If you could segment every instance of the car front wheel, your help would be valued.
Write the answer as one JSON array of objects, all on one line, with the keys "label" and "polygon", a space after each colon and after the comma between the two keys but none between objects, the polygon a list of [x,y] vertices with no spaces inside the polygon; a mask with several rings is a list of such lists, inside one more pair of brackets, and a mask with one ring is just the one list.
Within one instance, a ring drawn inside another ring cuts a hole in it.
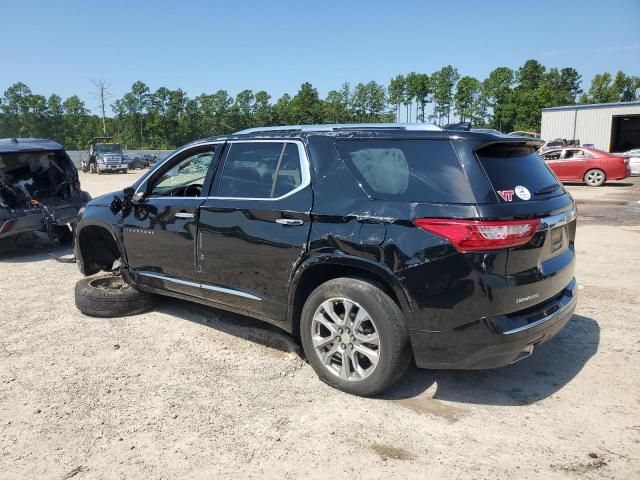
[{"label": "car front wheel", "polygon": [[400,308],[385,292],[373,284],[356,278],[339,278],[328,281],[316,288],[306,300],[301,317],[301,340],[307,359],[321,380],[338,389],[351,394],[369,396],[383,392],[402,376],[411,362],[411,354],[406,326]]}]

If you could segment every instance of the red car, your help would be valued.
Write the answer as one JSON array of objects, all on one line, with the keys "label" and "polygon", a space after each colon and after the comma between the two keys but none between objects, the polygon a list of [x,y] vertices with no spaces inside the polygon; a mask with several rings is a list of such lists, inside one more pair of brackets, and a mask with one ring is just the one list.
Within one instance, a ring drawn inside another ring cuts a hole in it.
[{"label": "red car", "polygon": [[571,146],[571,147],[551,149],[539,154],[561,182],[576,182],[585,183],[589,186],[600,186],[609,180],[621,180],[630,176],[629,159],[611,154],[597,149]]}]

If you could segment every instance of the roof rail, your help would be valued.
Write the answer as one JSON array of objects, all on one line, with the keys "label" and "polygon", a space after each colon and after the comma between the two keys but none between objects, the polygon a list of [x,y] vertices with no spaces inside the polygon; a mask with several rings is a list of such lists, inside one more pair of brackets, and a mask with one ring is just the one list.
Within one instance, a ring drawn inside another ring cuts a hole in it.
[{"label": "roof rail", "polygon": [[235,132],[235,134],[244,134],[265,132],[280,131],[322,132],[325,131],[348,130],[379,129],[395,129],[411,131],[441,131],[442,129],[434,124],[422,123],[361,123],[357,124],[328,124],[306,125],[290,125],[282,126],[260,127],[251,128]]},{"label": "roof rail", "polygon": [[460,122],[453,124],[449,124],[444,127],[445,130],[471,131],[471,123],[469,122]]}]

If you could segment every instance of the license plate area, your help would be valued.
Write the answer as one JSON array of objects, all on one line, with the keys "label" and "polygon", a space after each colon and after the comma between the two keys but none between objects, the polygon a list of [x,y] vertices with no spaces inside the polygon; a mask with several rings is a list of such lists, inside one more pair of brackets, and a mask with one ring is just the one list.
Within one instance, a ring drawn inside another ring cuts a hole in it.
[{"label": "license plate area", "polygon": [[550,232],[551,253],[555,253],[561,251],[565,243],[564,240],[564,227],[559,227],[553,228]]}]

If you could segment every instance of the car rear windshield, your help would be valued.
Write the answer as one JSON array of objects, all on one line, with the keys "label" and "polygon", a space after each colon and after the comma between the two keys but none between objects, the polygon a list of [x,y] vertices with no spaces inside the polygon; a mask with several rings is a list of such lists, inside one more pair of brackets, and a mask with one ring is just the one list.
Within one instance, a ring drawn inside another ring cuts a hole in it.
[{"label": "car rear windshield", "polygon": [[[478,158],[496,191],[512,191],[518,186],[522,186],[529,190],[531,196],[558,195],[563,193],[563,189],[556,178],[537,153],[527,146],[498,144],[486,147],[476,151]],[[519,196],[515,195],[512,201],[524,201]]]},{"label": "car rear windshield", "polygon": [[401,201],[435,203],[475,203],[467,178],[449,140],[389,140],[348,140],[336,142],[337,149],[356,177],[364,186],[366,191],[374,198]]}]

